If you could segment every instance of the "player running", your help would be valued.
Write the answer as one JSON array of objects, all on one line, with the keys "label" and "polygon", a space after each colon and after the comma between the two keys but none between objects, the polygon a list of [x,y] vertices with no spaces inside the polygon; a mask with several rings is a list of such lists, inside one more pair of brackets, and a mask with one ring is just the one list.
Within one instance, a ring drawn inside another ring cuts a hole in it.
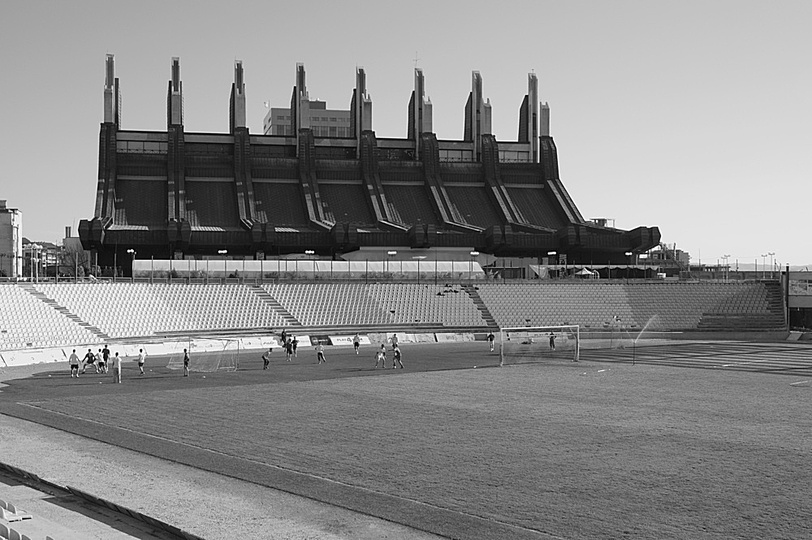
[{"label": "player running", "polygon": [[324,346],[320,341],[315,348],[317,352],[317,364],[326,363],[326,360],[324,354]]},{"label": "player running", "polygon": [[494,343],[495,337],[492,331],[487,335],[487,341],[489,342],[490,352],[494,352]]},{"label": "player running", "polygon": [[357,332],[353,338],[353,344],[356,356],[357,354],[358,356],[360,345],[361,339],[358,333]]},{"label": "player running", "polygon": [[400,368],[402,369],[404,368],[403,364],[401,360],[401,352],[400,348],[396,346],[394,349],[393,360],[393,369],[397,368],[399,363]]}]

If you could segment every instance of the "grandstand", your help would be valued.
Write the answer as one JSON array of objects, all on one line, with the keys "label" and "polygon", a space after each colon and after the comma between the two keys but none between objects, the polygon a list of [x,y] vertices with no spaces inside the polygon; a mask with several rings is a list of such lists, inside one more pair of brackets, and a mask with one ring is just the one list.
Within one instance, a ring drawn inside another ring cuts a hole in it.
[{"label": "grandstand", "polygon": [[0,286],[0,301],[11,308],[0,311],[0,351],[98,344],[110,340],[140,340],[233,333],[260,335],[286,328],[299,333],[316,329],[481,332],[507,326],[577,325],[596,331],[613,328],[671,331],[773,331],[787,328],[781,283],[769,281],[719,283],[546,280],[498,283],[487,279],[482,267],[499,259],[523,258],[537,264],[550,257],[563,265],[596,261],[620,265],[660,243],[658,227],[639,227],[627,231],[584,219],[560,179],[556,146],[549,132],[549,106],[539,101],[536,74],[528,74],[528,89],[520,108],[517,141],[497,141],[490,128],[491,106],[482,94],[482,76],[473,71],[462,140],[439,140],[432,131],[432,106],[426,98],[423,70],[415,69],[406,138],[378,138],[372,128],[371,106],[364,69],[358,67],[350,107],[350,137],[310,129],[315,114],[328,114],[310,106],[303,64],[297,65],[287,134],[250,134],[247,126],[242,62],[235,62],[227,133],[185,133],[179,59],[173,58],[167,96],[166,131],[122,130],[119,87],[113,56],[108,54],[99,149],[99,169],[94,216],[79,223],[80,239],[98,268],[123,266],[131,281],[9,284]]},{"label": "grandstand", "polygon": [[491,105],[483,95],[481,74],[473,71],[462,140],[439,140],[432,130],[432,106],[426,97],[423,70],[415,69],[406,138],[378,138],[372,128],[371,103],[363,68],[358,67],[349,112],[351,137],[333,136],[310,126],[327,121],[320,108],[311,108],[303,65],[298,64],[290,109],[291,126],[284,134],[249,134],[245,116],[245,89],[242,62],[236,61],[229,110],[229,133],[187,133],[184,128],[180,59],[173,58],[167,97],[167,127],[165,131],[127,130],[121,124],[119,85],[112,55],[107,56],[103,121],[100,132],[98,181],[94,217],[80,221],[79,236],[97,268],[122,268],[125,275],[132,275],[133,260],[257,260],[289,258],[311,253],[313,258],[335,261],[385,261],[391,251],[409,259],[418,250],[430,250],[433,261],[467,261],[471,252],[482,253],[484,261],[521,256],[538,262],[552,252],[571,261],[625,263],[629,252],[642,253],[660,243],[659,228],[642,226],[626,231],[583,218],[560,178],[556,145],[549,132],[549,106],[538,101],[537,75],[528,73],[528,91],[520,108],[517,140],[498,141],[491,131]]},{"label": "grandstand", "polygon": [[296,332],[329,327],[350,334],[360,330],[388,328],[394,330],[477,331],[506,326],[578,324],[586,329],[599,330],[620,325],[627,330],[640,330],[648,325],[650,330],[677,332],[715,331],[720,332],[773,332],[787,329],[781,285],[774,281],[732,283],[714,282],[528,282],[443,285],[408,283],[226,283],[198,284],[175,281],[171,283],[33,283],[0,285],[0,302],[9,309],[0,310],[0,351],[96,344],[110,340],[155,339],[171,335],[201,335],[233,332],[263,334],[284,328]]}]

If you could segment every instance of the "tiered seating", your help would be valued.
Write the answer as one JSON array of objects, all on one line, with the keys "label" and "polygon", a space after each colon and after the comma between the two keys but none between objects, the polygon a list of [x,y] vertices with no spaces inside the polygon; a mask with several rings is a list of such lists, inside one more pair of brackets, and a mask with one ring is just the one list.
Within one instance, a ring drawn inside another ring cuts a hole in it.
[{"label": "tiered seating", "polygon": [[486,227],[490,224],[499,223],[500,219],[487,196],[487,192],[480,187],[474,188],[458,186],[451,184],[446,184],[445,188],[460,213],[468,224]]},{"label": "tiered seating", "polygon": [[741,285],[731,294],[723,298],[705,312],[698,326],[700,329],[715,330],[736,330],[741,331],[770,329],[783,327],[785,323],[785,318],[781,296],[781,289],[774,284],[762,283]]},{"label": "tiered seating", "polygon": [[603,328],[619,319],[624,327],[657,330],[709,330],[742,331],[779,329],[785,325],[780,283],[616,283],[587,282],[483,283],[469,293],[460,287],[410,283],[301,283],[263,284],[261,289],[243,284],[111,283],[0,285],[0,350],[11,350],[97,344],[109,338],[143,337],[164,333],[188,333],[235,329],[276,328],[298,323],[304,326],[339,326],[401,325],[407,327],[418,323],[439,326],[476,328],[488,326],[474,299],[477,294],[499,327],[577,324],[587,328]]},{"label": "tiered seating", "polygon": [[392,322],[400,324],[427,323],[453,327],[462,326],[485,327],[486,323],[470,296],[462,288],[430,284],[371,284],[367,286],[368,295],[376,300],[382,308],[390,313]]},{"label": "tiered seating", "polygon": [[346,283],[336,284],[322,284],[295,283],[291,284],[266,284],[262,287],[304,326],[375,325],[391,323],[389,314],[367,295],[363,284]]},{"label": "tiered seating", "polygon": [[621,287],[612,284],[552,283],[522,283],[518,284],[480,284],[478,292],[499,327],[522,326],[529,324],[535,326],[570,324],[578,324],[583,326],[600,327],[606,322],[618,317],[624,321],[632,321],[632,312],[624,291]]},{"label": "tiered seating", "polygon": [[147,336],[155,333],[266,327],[283,325],[281,316],[248,287],[238,284],[219,285],[185,284],[109,283],[105,284],[73,284],[69,285],[41,284],[37,286],[46,296],[55,300],[83,320],[93,324],[112,337],[124,337]]},{"label": "tiered seating", "polygon": [[417,322],[453,326],[485,326],[485,322],[469,295],[460,289],[448,289],[444,286],[416,284],[375,284],[343,283],[339,284],[267,284],[262,287],[305,326],[343,326],[397,324],[411,325]]},{"label": "tiered seating", "polygon": [[90,331],[69,319],[25,290],[21,285],[0,285],[0,350],[13,350],[29,348],[45,348],[68,344],[91,344],[101,342],[100,338]]},{"label": "tiered seating", "polygon": [[326,203],[335,221],[340,222],[347,222],[359,224],[375,224],[375,218],[369,207],[365,202],[365,186],[361,184],[333,184],[322,182],[320,177],[319,188],[322,200]]},{"label": "tiered seating", "polygon": [[[662,330],[688,330],[701,328],[709,320],[716,320],[717,324],[711,324],[715,329],[734,330],[768,329],[778,327],[784,322],[779,307],[771,304],[764,284],[732,283],[545,283],[479,284],[479,294],[499,326],[522,326],[528,323],[534,326],[576,324],[586,327],[604,327],[618,316],[624,326]],[[741,327],[742,317],[754,313],[748,325]],[[726,320],[725,324],[717,323],[720,317]]]},{"label": "tiered seating", "polygon": [[10,522],[26,520],[32,518],[31,514],[30,514],[15,507],[13,503],[0,500],[0,516],[4,520]]}]

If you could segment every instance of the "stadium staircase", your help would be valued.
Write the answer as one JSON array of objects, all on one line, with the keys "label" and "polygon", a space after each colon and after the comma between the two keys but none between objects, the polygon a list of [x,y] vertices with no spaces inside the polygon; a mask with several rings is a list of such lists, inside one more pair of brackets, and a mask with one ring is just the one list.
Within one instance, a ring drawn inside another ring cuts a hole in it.
[{"label": "stadium staircase", "polygon": [[59,313],[79,326],[87,330],[103,341],[109,340],[110,336],[97,327],[85,321],[65,307],[57,303],[57,301],[47,296],[42,292],[38,290],[32,285],[20,285],[24,290]]},{"label": "stadium staircase", "polygon": [[301,326],[301,323],[280,303],[262,287],[257,285],[254,285],[249,288],[266,303],[270,305],[281,317],[285,326]]},{"label": "stadium staircase", "polygon": [[477,287],[470,285],[463,285],[462,288],[470,297],[474,304],[480,312],[489,329],[495,330],[499,328],[494,317],[493,316],[485,303],[479,295]]},{"label": "stadium staircase", "polygon": [[770,331],[787,329],[786,322],[782,287],[778,281],[758,283],[736,294],[721,300],[709,311],[703,314],[696,329],[704,331]]}]

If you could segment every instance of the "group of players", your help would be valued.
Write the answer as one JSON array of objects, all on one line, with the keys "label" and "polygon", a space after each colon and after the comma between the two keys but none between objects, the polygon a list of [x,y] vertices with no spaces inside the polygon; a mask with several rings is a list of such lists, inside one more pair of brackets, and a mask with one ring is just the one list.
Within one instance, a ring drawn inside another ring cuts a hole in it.
[{"label": "group of players", "polygon": [[[121,383],[121,365],[122,359],[117,351],[111,359],[109,348],[105,345],[94,354],[90,347],[81,361],[76,353],[76,349],[73,349],[69,359],[71,378],[78,378],[81,374],[85,374],[88,365],[92,365],[95,369],[95,373],[100,374],[104,374],[108,373],[108,365],[110,365],[113,372],[114,383]],[[143,349],[139,349],[138,364],[141,375],[144,375],[144,367],[146,355]]]},{"label": "group of players", "polygon": [[[393,362],[392,369],[396,369],[397,367],[404,368],[402,361],[402,354],[398,344],[398,339],[397,334],[393,334],[391,339],[393,355]],[[384,344],[381,344],[379,349],[376,354],[376,358],[375,369],[377,369],[379,365],[385,369],[386,367],[386,349]],[[356,347],[356,354],[357,352],[357,345]]]},{"label": "group of players", "polygon": [[[291,362],[293,357],[298,357],[297,351],[298,341],[295,336],[288,335],[284,329],[281,334],[281,339],[282,347],[286,354],[287,361]],[[397,367],[404,368],[402,361],[402,353],[398,343],[398,339],[397,334],[393,334],[391,339],[393,355],[393,363],[392,368],[396,369]],[[386,348],[384,344],[381,344],[380,349],[376,352],[375,359],[375,370],[379,367],[386,368]],[[317,355],[317,364],[326,363],[323,343],[319,342],[315,348]],[[270,347],[262,356],[263,366],[263,371],[269,368],[271,355],[274,347]],[[356,356],[360,353],[361,337],[357,332],[353,338],[353,345]]]},{"label": "group of players", "polygon": [[[89,348],[81,361],[76,353],[76,349],[73,350],[69,358],[71,377],[78,378],[80,374],[85,374],[88,366],[93,365],[96,374],[107,374],[109,364],[113,372],[114,383],[121,383],[122,359],[117,351],[111,359],[109,347],[105,345],[95,353]],[[293,335],[288,335],[284,329],[281,334],[282,347],[286,354],[287,361],[291,362],[293,357],[298,357],[298,339]],[[393,356],[392,368],[404,368],[402,361],[402,353],[398,343],[397,334],[393,334],[391,340]],[[381,344],[375,356],[375,370],[379,367],[386,368],[387,357],[385,344]],[[317,364],[326,363],[323,344],[319,342],[315,348],[317,355]],[[144,375],[144,369],[146,354],[143,349],[139,349],[138,364],[140,374]],[[262,355],[263,371],[268,369],[273,348],[272,347]],[[361,338],[357,332],[353,338],[353,344],[355,355],[359,354]],[[184,348],[184,376],[188,376],[190,360],[188,352]]]}]

